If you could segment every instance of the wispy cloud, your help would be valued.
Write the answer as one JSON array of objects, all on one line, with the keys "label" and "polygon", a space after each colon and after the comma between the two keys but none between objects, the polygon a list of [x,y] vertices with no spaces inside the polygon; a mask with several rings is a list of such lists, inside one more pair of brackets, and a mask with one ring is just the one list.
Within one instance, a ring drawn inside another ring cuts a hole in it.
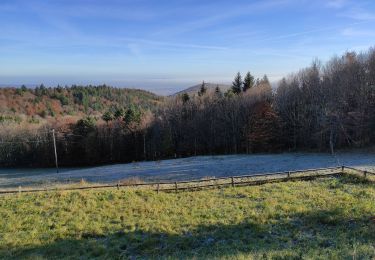
[{"label": "wispy cloud", "polygon": [[153,33],[153,35],[160,35],[181,34],[213,26],[219,24],[224,21],[237,17],[241,16],[250,15],[255,12],[259,12],[263,10],[270,10],[278,6],[282,6],[288,4],[292,2],[291,0],[267,0],[265,1],[259,1],[248,4],[237,5],[234,9],[233,6],[228,7],[226,11],[218,14],[210,13],[206,14],[204,17],[175,26],[169,26],[165,28],[159,30]]},{"label": "wispy cloud", "polygon": [[326,3],[327,6],[333,8],[340,9],[344,7],[348,4],[348,1],[346,0],[328,0]]},{"label": "wispy cloud", "polygon": [[354,8],[353,8],[341,14],[341,16],[357,20],[366,21],[368,21],[375,20],[375,13],[366,11],[365,9],[358,7]]},{"label": "wispy cloud", "polygon": [[161,17],[169,13],[171,10],[166,11],[149,8],[145,5],[128,2],[124,5],[124,2],[104,1],[94,2],[86,1],[88,2],[74,1],[69,4],[63,4],[58,1],[46,2],[48,1],[36,2],[25,2],[24,5],[41,15],[45,15],[58,16],[68,18],[99,18],[123,20],[138,21],[147,21]]},{"label": "wispy cloud", "polygon": [[256,42],[264,42],[271,41],[280,40],[284,39],[297,37],[305,35],[312,35],[316,33],[330,31],[338,31],[341,29],[346,28],[349,26],[359,25],[362,24],[367,23],[367,21],[362,21],[364,22],[360,22],[352,23],[346,26],[341,25],[339,26],[335,26],[320,28],[310,30],[302,31],[286,34],[279,35],[266,38],[258,39],[257,38]]},{"label": "wispy cloud", "polygon": [[374,37],[375,35],[375,30],[366,30],[350,27],[349,27],[342,30],[341,33],[343,36],[354,37]]},{"label": "wispy cloud", "polygon": [[367,10],[371,9],[372,8],[369,8],[369,4],[371,4],[371,0],[370,2],[366,1],[361,1],[339,0],[329,0],[327,1],[326,2],[326,6],[330,8],[333,8],[339,10],[337,14],[339,16],[362,21],[374,20],[375,18],[375,13]]},{"label": "wispy cloud", "polygon": [[160,46],[165,46],[181,48],[196,49],[200,49],[219,50],[225,50],[229,49],[227,47],[210,45],[189,44],[185,44],[176,42],[158,41],[150,40],[146,39],[130,38],[120,38],[117,40],[124,41],[136,42],[138,43],[147,45]]}]

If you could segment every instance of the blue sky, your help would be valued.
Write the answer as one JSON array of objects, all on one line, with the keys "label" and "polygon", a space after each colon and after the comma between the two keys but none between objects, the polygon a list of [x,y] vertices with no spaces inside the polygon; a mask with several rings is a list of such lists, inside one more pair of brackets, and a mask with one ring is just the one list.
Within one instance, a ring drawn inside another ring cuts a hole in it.
[{"label": "blue sky", "polygon": [[348,50],[361,51],[375,45],[375,1],[327,0],[307,1],[303,0],[225,1],[220,0],[210,1],[183,0],[177,1],[155,0],[139,0],[135,1],[119,0],[57,0],[53,1],[37,0],[0,0],[0,85],[19,84],[95,84],[106,83],[112,85],[144,88],[162,94],[170,93],[200,82],[230,83],[236,71],[245,72],[249,70],[257,77],[267,74],[271,80],[275,81],[286,75],[310,64],[313,59],[318,58],[325,61],[335,54],[339,55]]}]

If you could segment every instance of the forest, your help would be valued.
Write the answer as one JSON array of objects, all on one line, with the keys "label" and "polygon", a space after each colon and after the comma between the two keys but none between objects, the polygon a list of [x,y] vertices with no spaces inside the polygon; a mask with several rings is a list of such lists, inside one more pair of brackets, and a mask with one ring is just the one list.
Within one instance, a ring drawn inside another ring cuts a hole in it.
[{"label": "forest", "polygon": [[[296,151],[334,152],[338,149],[369,147],[375,145],[375,48],[362,53],[349,52],[332,58],[324,64],[318,60],[314,60],[310,66],[285,77],[273,88],[267,77],[256,79],[248,72],[243,79],[239,72],[235,77],[230,90],[224,92],[219,88],[208,92],[204,83],[198,93],[192,95],[186,94],[170,97],[160,97],[148,92],[113,88],[106,86],[93,86],[81,87],[77,86],[48,88],[42,86],[32,89],[24,87],[16,89],[2,89],[0,103],[9,102],[0,110],[0,165],[7,167],[21,166],[38,167],[50,167],[54,165],[52,129],[55,129],[57,152],[60,166],[78,166],[127,162],[202,155]],[[20,96],[19,102],[12,101],[9,95]]]}]

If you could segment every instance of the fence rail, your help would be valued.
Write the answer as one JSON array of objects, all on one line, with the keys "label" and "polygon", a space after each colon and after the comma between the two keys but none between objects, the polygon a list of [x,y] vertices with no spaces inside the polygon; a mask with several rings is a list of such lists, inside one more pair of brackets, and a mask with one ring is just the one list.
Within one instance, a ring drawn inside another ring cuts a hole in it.
[{"label": "fence rail", "polygon": [[364,177],[367,177],[369,175],[375,176],[375,172],[372,172],[367,170],[363,170],[351,167],[345,166],[345,168],[346,168],[353,171],[363,174]]},{"label": "fence rail", "polygon": [[135,183],[133,184],[120,183],[112,184],[106,184],[77,187],[66,187],[38,189],[23,189],[20,187],[15,190],[0,190],[0,194],[30,193],[50,191],[64,191],[87,190],[92,189],[115,188],[119,189],[122,187],[144,187],[158,192],[162,191],[169,192],[174,192],[190,190],[197,190],[205,188],[222,187],[228,187],[256,185],[275,182],[281,182],[293,180],[307,180],[322,177],[343,175],[345,168],[361,173],[366,177],[368,175],[375,175],[375,173],[346,166],[340,166],[338,167],[332,167],[302,170],[279,172],[248,175],[235,176],[212,178],[193,180],[188,181],[170,182]]}]

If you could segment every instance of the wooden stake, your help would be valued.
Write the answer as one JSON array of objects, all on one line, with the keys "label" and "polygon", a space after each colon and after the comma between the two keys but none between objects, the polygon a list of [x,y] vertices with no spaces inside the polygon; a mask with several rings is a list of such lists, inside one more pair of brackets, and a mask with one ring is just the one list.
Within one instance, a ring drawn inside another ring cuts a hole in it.
[{"label": "wooden stake", "polygon": [[57,152],[56,144],[55,133],[55,129],[52,129],[53,142],[54,146],[55,162],[56,168],[56,172],[59,173],[58,163]]}]

